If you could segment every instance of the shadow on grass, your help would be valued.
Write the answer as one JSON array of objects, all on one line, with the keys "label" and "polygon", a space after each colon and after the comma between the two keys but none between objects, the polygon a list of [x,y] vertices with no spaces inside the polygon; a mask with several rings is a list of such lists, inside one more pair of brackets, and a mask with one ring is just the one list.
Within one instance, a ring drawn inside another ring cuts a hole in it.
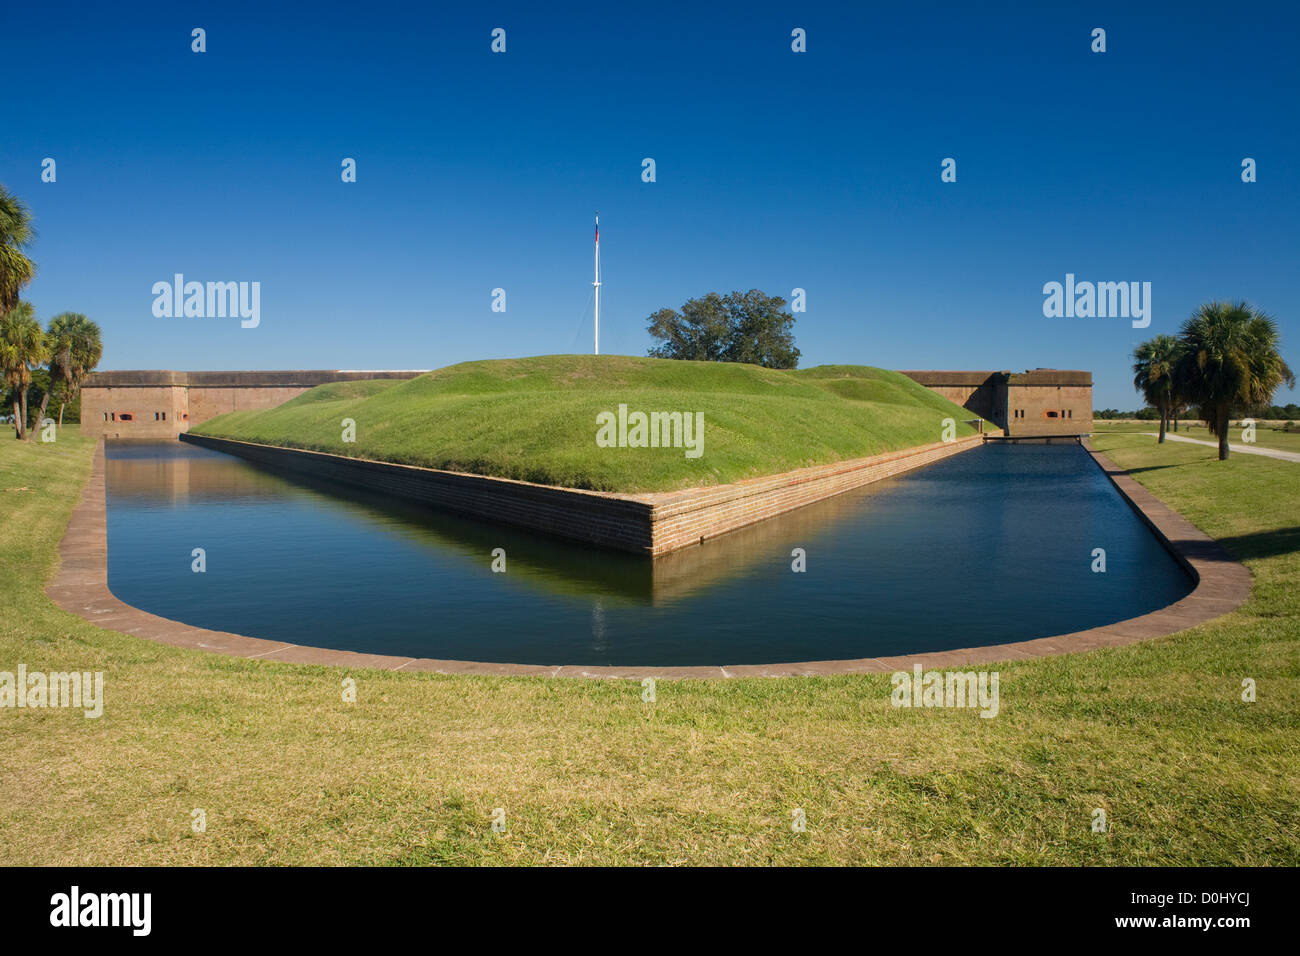
[{"label": "shadow on grass", "polygon": [[1292,527],[1215,539],[1221,545],[1238,558],[1244,560],[1273,557],[1300,552],[1300,527]]},{"label": "shadow on grass", "polygon": [[1198,463],[1199,459],[1191,461],[1167,464],[1136,467],[1124,469],[1125,473],[1131,475],[1147,472],[1181,467],[1192,464]]}]

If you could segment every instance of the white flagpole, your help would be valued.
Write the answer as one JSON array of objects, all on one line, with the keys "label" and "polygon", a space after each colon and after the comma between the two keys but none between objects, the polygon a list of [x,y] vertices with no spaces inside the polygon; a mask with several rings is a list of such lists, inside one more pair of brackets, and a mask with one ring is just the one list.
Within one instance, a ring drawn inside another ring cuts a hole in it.
[{"label": "white flagpole", "polygon": [[595,262],[594,288],[595,306],[594,354],[599,355],[599,311],[600,293],[599,252],[599,218],[597,212],[596,219]]}]

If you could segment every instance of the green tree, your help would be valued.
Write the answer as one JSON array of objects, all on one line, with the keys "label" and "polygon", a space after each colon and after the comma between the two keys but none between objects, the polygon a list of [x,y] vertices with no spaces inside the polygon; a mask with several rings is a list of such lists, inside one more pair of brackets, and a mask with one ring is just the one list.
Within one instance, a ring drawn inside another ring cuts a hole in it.
[{"label": "green tree", "polygon": [[725,296],[714,293],[687,301],[679,312],[672,309],[662,309],[650,316],[648,331],[660,343],[648,351],[652,357],[686,360],[740,362],[774,368],[788,369],[797,367],[800,352],[794,345],[792,329],[795,317],[784,309],[788,302],[779,296],[768,296],[757,289],[744,292],[735,291]]},{"label": "green tree", "polygon": [[[47,346],[49,351],[50,385],[44,392],[37,420],[38,425],[43,421],[50,396],[55,387],[61,385],[64,403],[72,400],[79,392],[81,385],[100,360],[103,348],[100,327],[83,314],[66,312],[53,318],[46,333]],[[63,407],[61,403],[59,424],[62,424]]]},{"label": "green tree", "polygon": [[1164,443],[1169,422],[1180,403],[1176,385],[1176,372],[1183,344],[1173,335],[1160,335],[1139,345],[1134,352],[1134,385],[1151,407],[1157,410],[1160,420],[1158,442]]},{"label": "green tree", "polygon": [[734,292],[724,298],[728,313],[731,336],[723,360],[764,366],[769,368],[792,369],[797,367],[800,352],[794,345],[792,329],[795,320],[793,315],[785,310],[788,301],[781,297],[770,297],[756,289],[745,293]]},{"label": "green tree", "polygon": [[27,437],[28,398],[27,391],[32,379],[32,369],[46,363],[49,356],[44,334],[34,315],[31,303],[21,302],[0,317],[0,369],[6,385],[12,390],[12,400],[16,438],[22,439]]},{"label": "green tree", "polygon": [[648,353],[651,357],[698,361],[722,361],[730,339],[727,309],[722,296],[716,293],[710,293],[704,297],[691,299],[684,304],[680,313],[672,309],[661,309],[650,316],[649,332],[653,338],[660,340],[661,344],[650,349]]},{"label": "green tree", "polygon": [[1219,441],[1219,461],[1229,459],[1229,425],[1234,413],[1266,406],[1271,402],[1274,393],[1284,382],[1294,388],[1295,376],[1280,354],[1280,335],[1274,320],[1244,303],[1210,302],[1200,307],[1181,327],[1183,350],[1176,373],[1178,392],[1199,408],[1199,414]]},{"label": "green tree", "polygon": [[22,288],[35,276],[35,265],[24,252],[34,237],[30,213],[26,205],[0,184],[0,315],[7,313],[18,306]]}]

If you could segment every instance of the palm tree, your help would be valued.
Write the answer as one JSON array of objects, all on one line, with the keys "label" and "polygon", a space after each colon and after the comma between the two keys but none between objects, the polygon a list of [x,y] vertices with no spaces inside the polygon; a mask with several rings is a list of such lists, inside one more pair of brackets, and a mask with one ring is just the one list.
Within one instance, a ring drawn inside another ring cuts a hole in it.
[{"label": "palm tree", "polygon": [[1172,431],[1176,433],[1179,431],[1179,422],[1187,408],[1186,403],[1182,396],[1176,396],[1174,407],[1171,409],[1172,423]]},{"label": "palm tree", "polygon": [[26,205],[0,184],[0,315],[17,307],[22,288],[35,276],[35,264],[26,256],[24,251],[34,237],[30,213]]},{"label": "palm tree", "polygon": [[96,366],[102,355],[102,341],[99,326],[81,313],[61,313],[51,320],[46,335],[49,352],[50,383],[43,396],[37,422],[43,422],[48,401],[57,382],[62,383],[65,402],[60,405],[59,424],[62,425],[63,405],[75,397],[86,377]]},{"label": "palm tree", "polygon": [[1181,403],[1177,393],[1175,373],[1183,346],[1173,335],[1160,335],[1141,344],[1134,350],[1134,386],[1143,396],[1148,404],[1157,409],[1160,415],[1158,442],[1164,442],[1169,421]]},{"label": "palm tree", "polygon": [[35,317],[30,303],[22,302],[0,316],[0,370],[6,384],[11,388],[17,439],[26,438],[27,407],[27,390],[30,385],[32,368],[43,364],[49,356],[44,334]]},{"label": "palm tree", "polygon": [[1274,392],[1284,383],[1294,388],[1296,378],[1279,353],[1280,336],[1274,320],[1244,303],[1211,302],[1201,306],[1182,326],[1181,335],[1184,349],[1177,370],[1178,389],[1188,401],[1199,406],[1200,414],[1219,441],[1219,461],[1229,458],[1228,431],[1234,410],[1250,409],[1270,403]]}]

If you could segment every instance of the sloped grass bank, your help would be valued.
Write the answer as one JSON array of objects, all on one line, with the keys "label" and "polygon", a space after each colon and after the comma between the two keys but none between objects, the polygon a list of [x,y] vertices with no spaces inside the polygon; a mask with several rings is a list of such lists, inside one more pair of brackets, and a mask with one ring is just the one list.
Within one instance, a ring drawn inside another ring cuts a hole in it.
[{"label": "sloped grass bank", "polygon": [[[343,383],[320,386],[277,408],[222,415],[192,429],[197,434],[585,489],[615,492],[666,491],[733,481],[940,442],[945,418],[954,419],[956,437],[973,434],[972,414],[898,373],[861,366],[827,366],[795,372],[724,363],[682,362],[622,356],[549,356],[535,358],[462,363],[404,382]],[[621,403],[630,411],[703,413],[704,441],[700,457],[687,457],[682,448],[599,447],[596,443],[597,414],[617,411]],[[355,421],[355,442],[344,441],[344,419]]]}]

